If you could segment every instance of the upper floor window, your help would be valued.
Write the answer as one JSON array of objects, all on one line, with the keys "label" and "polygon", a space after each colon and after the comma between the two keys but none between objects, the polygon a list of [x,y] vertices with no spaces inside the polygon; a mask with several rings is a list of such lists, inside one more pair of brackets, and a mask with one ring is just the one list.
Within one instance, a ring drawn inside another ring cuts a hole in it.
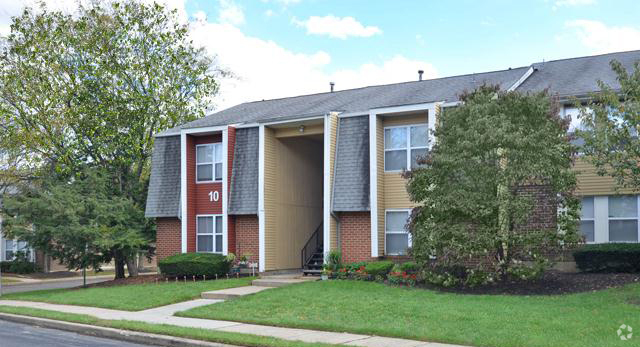
[{"label": "upper floor window", "polygon": [[425,156],[428,151],[428,126],[426,125],[419,125],[399,126],[389,127],[384,129],[384,167],[385,171],[397,171],[410,170],[419,166],[418,159]]},{"label": "upper floor window", "polygon": [[196,145],[196,182],[210,182],[222,180],[222,162],[223,158],[222,153],[222,147],[221,143],[215,143],[211,144]]}]

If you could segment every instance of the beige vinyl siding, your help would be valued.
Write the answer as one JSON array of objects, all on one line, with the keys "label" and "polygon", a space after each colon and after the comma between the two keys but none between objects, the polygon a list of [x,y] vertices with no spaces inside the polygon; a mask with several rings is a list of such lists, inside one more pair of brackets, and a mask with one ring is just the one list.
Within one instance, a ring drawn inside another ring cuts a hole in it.
[{"label": "beige vinyl siding", "polygon": [[384,256],[385,234],[385,211],[384,207],[385,199],[385,185],[384,164],[384,138],[383,117],[378,116],[376,120],[376,140],[377,176],[377,202],[378,210],[377,208],[378,228],[378,256]]},{"label": "beige vinyl siding", "polygon": [[277,186],[276,182],[277,178],[276,165],[276,140],[274,130],[265,127],[264,136],[264,192],[265,224],[265,270],[274,270],[276,267],[276,261],[275,257],[276,251],[276,232],[277,228],[276,215],[277,210],[276,199],[277,192],[276,191]]},{"label": "beige vinyl siding", "polygon": [[401,173],[395,172],[384,172],[384,127],[420,124],[428,124],[428,119],[426,111],[416,114],[387,116],[379,118],[377,137],[378,163],[378,208],[379,248],[379,256],[384,255],[385,233],[385,211],[388,209],[405,209],[412,208],[416,206],[410,199],[406,189],[407,180],[403,178]]},{"label": "beige vinyl siding", "polygon": [[601,176],[596,173],[596,168],[584,158],[581,157],[577,158],[573,168],[577,171],[577,181],[578,179],[576,194],[579,195],[609,195],[634,193],[633,189],[627,188],[620,188],[616,192],[616,182],[611,176]]},{"label": "beige vinyl siding", "polygon": [[296,137],[298,136],[323,134],[324,130],[324,126],[322,123],[320,124],[304,125],[304,131],[300,133],[300,125],[288,127],[275,128],[275,137],[279,138],[290,137]]},{"label": "beige vinyl siding", "polygon": [[266,128],[265,133],[265,270],[271,270],[292,269],[301,267],[300,253],[303,246],[322,221],[323,188],[323,156],[323,150],[322,141],[311,140],[305,136],[282,138],[275,138],[275,130]]},{"label": "beige vinyl siding", "polygon": [[[331,113],[329,117],[329,131],[330,129],[329,138],[330,142],[329,149],[330,162],[329,175],[330,175],[329,180],[330,184],[329,191],[333,192],[334,173],[336,152],[337,130],[338,122],[338,118],[337,113]],[[329,249],[332,250],[338,249],[338,229],[337,220],[330,214],[330,245]],[[326,202],[329,204],[329,208],[331,208],[330,202]]]}]

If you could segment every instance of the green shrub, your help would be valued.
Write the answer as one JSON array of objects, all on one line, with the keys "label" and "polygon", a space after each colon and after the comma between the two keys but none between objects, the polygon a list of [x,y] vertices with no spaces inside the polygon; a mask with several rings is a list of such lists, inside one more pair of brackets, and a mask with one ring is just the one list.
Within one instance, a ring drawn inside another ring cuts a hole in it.
[{"label": "green shrub", "polygon": [[343,264],[343,268],[345,268],[348,273],[354,272],[358,270],[362,267],[367,265],[367,262],[355,262],[351,263]]},{"label": "green shrub", "polygon": [[418,271],[419,270],[419,266],[414,262],[405,262],[400,265],[399,268],[401,272],[414,273]]},{"label": "green shrub", "polygon": [[579,249],[573,253],[577,266],[581,271],[588,272],[640,272],[640,244],[636,243],[609,243],[607,244],[600,244],[586,245]]},{"label": "green shrub", "polygon": [[228,273],[230,268],[231,264],[225,256],[219,254],[203,253],[184,253],[168,257],[160,261],[158,265],[162,274],[169,277],[198,276],[205,276],[213,279],[216,275],[220,276]]},{"label": "green shrub", "polygon": [[377,261],[375,262],[371,262],[365,265],[365,269],[366,273],[374,277],[374,278],[379,276],[384,277],[391,271],[395,264],[391,261]]},{"label": "green shrub", "polygon": [[327,256],[327,263],[325,267],[330,270],[333,271],[338,271],[342,266],[342,256],[340,251],[335,250],[331,250]]},{"label": "green shrub", "polygon": [[0,271],[17,274],[29,274],[39,272],[40,268],[34,263],[27,261],[21,261],[16,260],[12,261],[6,261],[0,262]]}]

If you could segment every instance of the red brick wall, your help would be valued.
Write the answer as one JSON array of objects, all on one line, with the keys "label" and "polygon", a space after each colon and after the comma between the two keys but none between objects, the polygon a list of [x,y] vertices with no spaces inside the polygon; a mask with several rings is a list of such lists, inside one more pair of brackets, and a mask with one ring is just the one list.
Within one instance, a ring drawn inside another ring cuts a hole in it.
[{"label": "red brick wall", "polygon": [[[203,214],[222,214],[222,187],[221,183],[204,183],[196,184],[196,145],[221,142],[222,140],[220,133],[215,135],[197,136],[187,136],[187,232],[187,252],[196,252],[196,215]],[[217,191],[219,195],[219,201],[210,201],[209,192]]]},{"label": "red brick wall", "polygon": [[181,252],[181,221],[177,218],[156,218],[157,231],[156,251],[157,261],[167,257]]},{"label": "red brick wall", "polygon": [[531,198],[534,205],[528,219],[524,224],[517,226],[517,229],[525,231],[528,230],[557,229],[557,208],[555,194],[549,185],[526,185],[517,188],[517,194]]},{"label": "red brick wall", "polygon": [[239,257],[248,253],[252,254],[249,261],[258,263],[259,259],[259,232],[258,215],[238,215],[236,216],[229,216],[235,221],[236,241],[236,255]]},{"label": "red brick wall", "polygon": [[372,260],[371,253],[371,235],[370,212],[345,212],[340,214],[340,239],[342,256],[344,262],[351,262],[368,261]]}]

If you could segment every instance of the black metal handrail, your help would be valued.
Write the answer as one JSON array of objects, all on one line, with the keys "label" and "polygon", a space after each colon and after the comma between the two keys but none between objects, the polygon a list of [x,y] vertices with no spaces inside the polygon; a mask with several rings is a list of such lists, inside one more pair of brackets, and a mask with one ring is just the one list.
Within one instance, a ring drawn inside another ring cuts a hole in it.
[{"label": "black metal handrail", "polygon": [[[323,248],[323,233],[320,232],[323,230],[323,224],[321,223],[316,229],[304,246],[301,251],[301,257],[302,265],[303,269],[305,265],[309,261],[315,252],[319,249]],[[308,249],[313,245],[314,249]]]}]

